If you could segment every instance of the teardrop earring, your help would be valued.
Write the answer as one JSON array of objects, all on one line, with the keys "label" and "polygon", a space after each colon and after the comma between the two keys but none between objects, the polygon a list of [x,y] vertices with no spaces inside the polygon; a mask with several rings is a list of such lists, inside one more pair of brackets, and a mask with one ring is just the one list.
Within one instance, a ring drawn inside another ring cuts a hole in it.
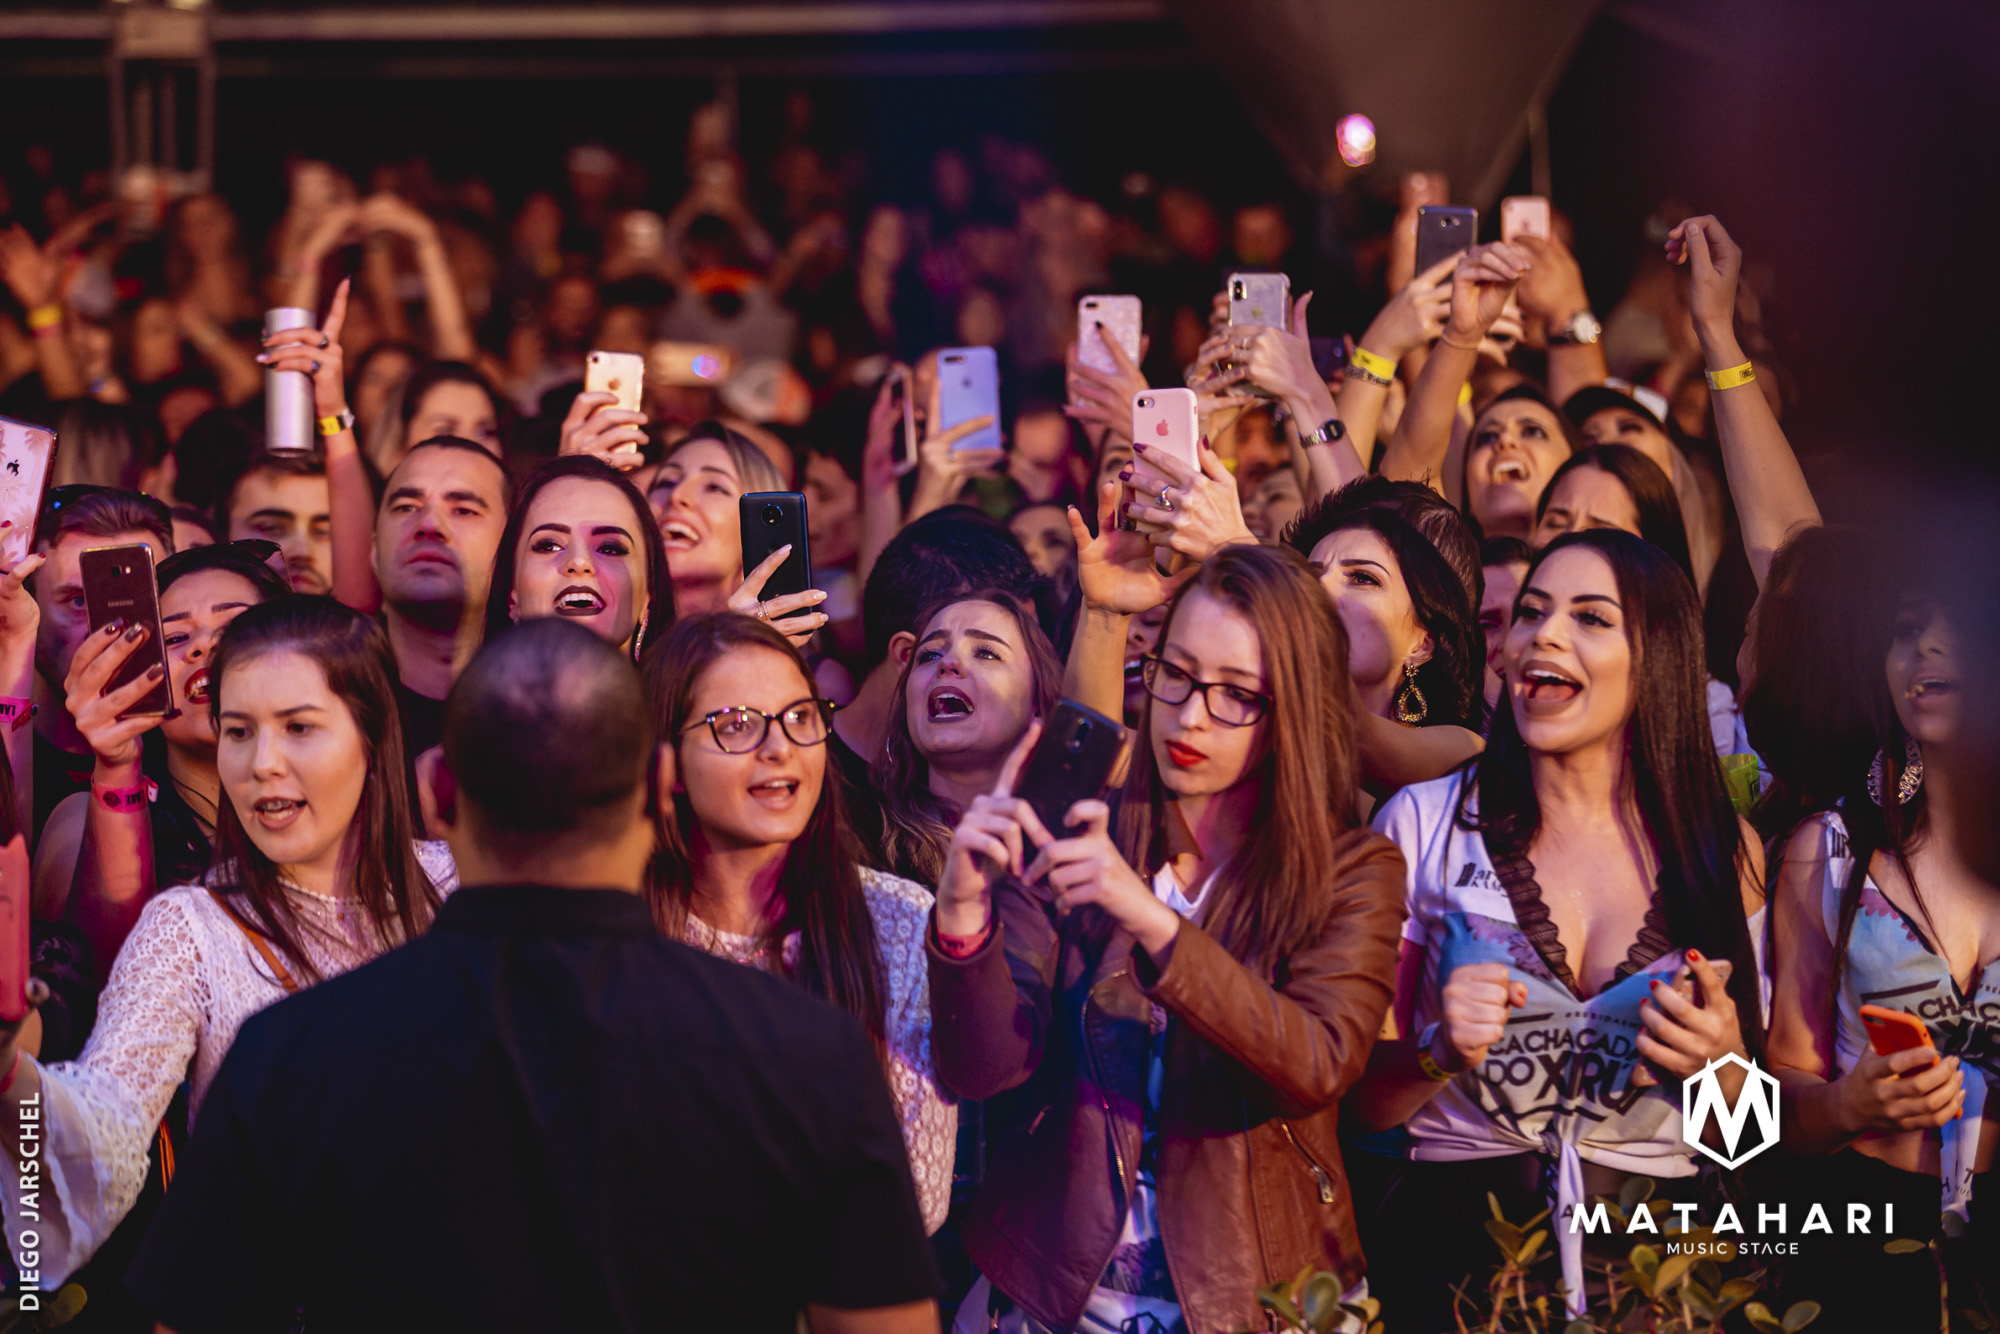
[{"label": "teardrop earring", "polygon": [[1395,720],[1407,726],[1421,726],[1427,715],[1427,701],[1415,681],[1417,666],[1414,662],[1406,661],[1403,668],[1404,681],[1394,700]]},{"label": "teardrop earring", "polygon": [[[1920,748],[1914,738],[1906,735],[1904,742],[1904,763],[1898,778],[1896,797],[1898,805],[1907,805],[1920,789],[1923,777],[1923,762]],[[1866,782],[1868,795],[1878,807],[1884,805],[1883,788],[1886,777],[1886,750],[1879,750],[1868,771]]]}]

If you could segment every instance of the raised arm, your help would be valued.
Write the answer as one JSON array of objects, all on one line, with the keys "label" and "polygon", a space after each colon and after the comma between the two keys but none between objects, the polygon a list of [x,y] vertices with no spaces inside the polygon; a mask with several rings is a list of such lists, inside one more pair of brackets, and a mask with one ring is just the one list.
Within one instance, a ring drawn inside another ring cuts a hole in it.
[{"label": "raised arm", "polygon": [[1109,480],[1100,487],[1098,510],[1099,531],[1094,537],[1073,505],[1066,512],[1078,549],[1078,576],[1083,605],[1066,666],[1063,687],[1065,695],[1114,719],[1123,714],[1124,660],[1130,618],[1165,602],[1199,569],[1195,565],[1169,577],[1156,568],[1153,542],[1143,534],[1118,528],[1122,484]]},{"label": "raised arm", "polygon": [[900,379],[905,394],[910,392],[907,367],[900,376],[893,372],[884,378],[869,412],[862,461],[863,499],[862,538],[857,558],[856,578],[864,588],[878,557],[903,526],[899,479],[905,469],[897,457],[902,415],[896,387]]},{"label": "raised arm", "polygon": [[197,300],[185,298],[175,305],[176,320],[182,334],[214,371],[224,404],[234,407],[247,403],[263,392],[263,377],[253,355],[227,333]]},{"label": "raised arm", "polygon": [[1541,321],[1548,337],[1548,389],[1551,400],[1559,406],[1581,388],[1603,383],[1609,373],[1600,340],[1583,341],[1561,336],[1579,315],[1590,313],[1580,265],[1559,239],[1521,236],[1514,243],[1528,254],[1532,266],[1518,284],[1519,302],[1523,315]]},{"label": "raised arm", "polygon": [[1338,414],[1347,426],[1348,437],[1365,470],[1372,464],[1382,412],[1398,366],[1441,334],[1451,309],[1451,275],[1456,265],[1456,256],[1436,264],[1399,290],[1370,323],[1352,352],[1348,371],[1336,400]]},{"label": "raised arm", "polygon": [[0,232],[0,274],[26,311],[44,387],[49,400],[56,401],[83,397],[89,387],[65,335],[60,259],[53,242],[39,247],[19,224]]},{"label": "raised arm", "polygon": [[1691,265],[1690,306],[1710,381],[1712,403],[1727,482],[1736,507],[1746,551],[1758,588],[1763,589],[1775,551],[1800,528],[1821,525],[1822,519],[1798,461],[1736,337],[1733,323],[1743,253],[1713,216],[1703,215],[1685,220],[1668,236],[1667,259]]},{"label": "raised arm", "polygon": [[[1225,333],[1238,368],[1224,378],[1262,389],[1285,405],[1296,454],[1302,452],[1309,466],[1310,478],[1300,477],[1308,496],[1323,495],[1365,474],[1369,457],[1361,453],[1330,389],[1313,364],[1307,332],[1307,313],[1312,294],[1308,293],[1297,299],[1291,331],[1265,326],[1245,326]],[[1321,439],[1322,431],[1334,438]]]},{"label": "raised arm", "polygon": [[1530,266],[1526,252],[1505,243],[1493,243],[1466,251],[1453,274],[1451,315],[1423,367],[1381,462],[1381,474],[1391,479],[1423,481],[1444,492],[1443,473],[1461,392],[1476,364],[1481,341],[1500,318],[1515,287]]},{"label": "raised arm", "polygon": [[438,359],[471,361],[477,352],[462,297],[434,220],[394,194],[379,193],[362,202],[356,216],[364,228],[405,238],[412,246],[424,290],[432,355]]}]

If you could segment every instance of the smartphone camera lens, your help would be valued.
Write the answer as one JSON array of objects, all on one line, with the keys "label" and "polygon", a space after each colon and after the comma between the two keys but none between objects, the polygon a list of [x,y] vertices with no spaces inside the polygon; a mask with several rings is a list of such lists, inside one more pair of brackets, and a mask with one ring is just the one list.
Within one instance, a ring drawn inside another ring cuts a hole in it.
[{"label": "smartphone camera lens", "polygon": [[1154,400],[1150,397],[1143,397],[1138,400],[1138,406],[1144,409],[1150,409],[1154,404]]},{"label": "smartphone camera lens", "polygon": [[1238,300],[1244,299],[1244,285],[1240,280],[1232,283],[1232,298]]},{"label": "smartphone camera lens", "polygon": [[781,506],[773,503],[764,505],[762,512],[763,521],[769,526],[774,526],[781,522],[784,516],[784,512]]},{"label": "smartphone camera lens", "polygon": [[1080,721],[1067,743],[1067,748],[1070,753],[1077,753],[1082,749],[1091,729],[1091,724],[1087,721]]}]

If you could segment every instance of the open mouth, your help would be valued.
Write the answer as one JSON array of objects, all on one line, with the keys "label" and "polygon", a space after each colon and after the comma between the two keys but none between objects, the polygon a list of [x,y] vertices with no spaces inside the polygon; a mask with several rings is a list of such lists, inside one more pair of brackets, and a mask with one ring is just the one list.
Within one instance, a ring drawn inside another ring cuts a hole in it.
[{"label": "open mouth", "polygon": [[1579,694],[1582,688],[1581,683],[1554,668],[1540,664],[1533,664],[1524,669],[1521,676],[1525,701],[1530,704],[1554,708],[1567,704]]},{"label": "open mouth", "polygon": [[953,721],[971,716],[976,710],[968,696],[953,687],[939,687],[932,689],[927,698],[928,717],[932,721]]},{"label": "open mouth", "polygon": [[209,669],[202,667],[196,669],[189,677],[183,686],[182,693],[184,700],[190,704],[205,704],[209,702]]},{"label": "open mouth", "polygon": [[1530,471],[1525,461],[1510,457],[1495,463],[1490,471],[1494,482],[1524,483],[1529,479]]},{"label": "open mouth", "polygon": [[664,545],[670,548],[690,548],[699,544],[701,538],[699,533],[688,523],[678,520],[669,520],[661,525],[661,534]]},{"label": "open mouth", "polygon": [[1952,695],[1957,689],[1956,681],[1933,673],[1918,677],[1912,682],[1907,693],[1912,700],[1921,701],[1933,701]]},{"label": "open mouth", "polygon": [[302,800],[272,797],[260,799],[253,804],[253,811],[261,825],[268,829],[281,829],[295,821],[303,811],[305,804]]},{"label": "open mouth", "polygon": [[796,797],[801,784],[796,778],[781,778],[764,781],[751,786],[749,792],[753,800],[768,807],[779,808],[790,806]]},{"label": "open mouth", "polygon": [[1143,686],[1143,659],[1134,658],[1126,662],[1124,668],[1124,683],[1129,688]]},{"label": "open mouth", "polygon": [[559,592],[555,599],[554,608],[557,615],[577,617],[593,617],[604,611],[606,605],[604,600],[595,590],[582,586],[570,586]]}]

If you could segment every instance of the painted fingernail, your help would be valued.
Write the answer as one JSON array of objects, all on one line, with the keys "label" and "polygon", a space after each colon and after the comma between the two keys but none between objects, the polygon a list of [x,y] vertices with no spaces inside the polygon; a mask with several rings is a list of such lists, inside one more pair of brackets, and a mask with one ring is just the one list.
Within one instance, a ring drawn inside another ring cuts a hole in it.
[{"label": "painted fingernail", "polygon": [[124,637],[127,641],[136,642],[145,632],[143,627],[138,625],[134,625],[125,631]]},{"label": "painted fingernail", "polygon": [[1121,471],[1118,475],[1121,480],[1129,481],[1134,475],[1133,470],[1128,468]]},{"label": "painted fingernail", "polygon": [[122,631],[127,623],[120,617],[114,620],[104,627],[104,632],[107,637],[114,637]]},{"label": "painted fingernail", "polygon": [[1200,447],[1205,450],[1212,449],[1209,439],[1204,435],[1200,437]]},{"label": "painted fingernail", "polygon": [[1133,447],[1136,452],[1145,453],[1149,447],[1146,443],[1135,441]]},{"label": "painted fingernail", "polygon": [[1703,962],[1703,956],[1698,950],[1691,948],[1687,951],[1687,958],[1692,962]]},{"label": "painted fingernail", "polygon": [[158,680],[164,677],[165,673],[165,669],[162,665],[155,663],[147,669],[146,678],[150,680]]}]

